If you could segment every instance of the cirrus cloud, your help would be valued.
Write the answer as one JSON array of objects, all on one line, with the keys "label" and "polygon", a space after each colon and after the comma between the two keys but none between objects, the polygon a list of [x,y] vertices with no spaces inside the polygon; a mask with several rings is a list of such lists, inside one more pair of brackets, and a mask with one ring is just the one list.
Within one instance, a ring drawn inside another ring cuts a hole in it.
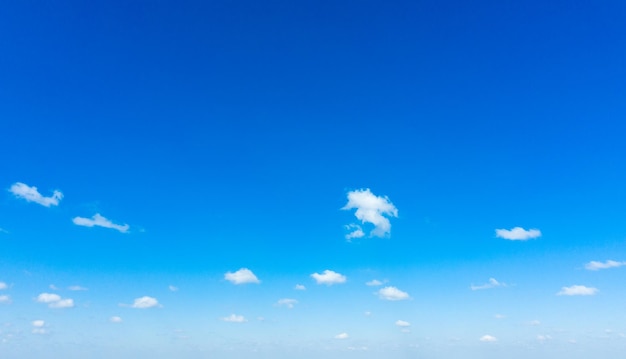
[{"label": "cirrus cloud", "polygon": [[10,187],[9,191],[18,198],[24,199],[28,202],[34,202],[46,207],[54,206],[58,206],[59,202],[63,197],[63,194],[57,190],[53,191],[52,196],[46,197],[39,193],[37,187],[29,186],[21,182],[17,182]]},{"label": "cirrus cloud", "polygon": [[[370,237],[384,237],[390,235],[391,225],[388,217],[397,217],[399,212],[387,196],[377,196],[371,192],[369,188],[351,191],[347,193],[348,202],[341,210],[349,210],[356,209],[355,217],[364,224],[367,223],[374,225],[374,229],[370,233]],[[353,231],[346,236],[347,239],[362,237],[364,234],[359,225],[351,224],[346,227]]]},{"label": "cirrus cloud", "polygon": [[122,225],[113,223],[113,222],[99,214],[100,213],[96,213],[92,218],[76,217],[72,220],[75,225],[88,227],[92,227],[96,226],[106,228],[114,229],[122,233],[127,233],[129,229],[129,225],[127,224]]}]

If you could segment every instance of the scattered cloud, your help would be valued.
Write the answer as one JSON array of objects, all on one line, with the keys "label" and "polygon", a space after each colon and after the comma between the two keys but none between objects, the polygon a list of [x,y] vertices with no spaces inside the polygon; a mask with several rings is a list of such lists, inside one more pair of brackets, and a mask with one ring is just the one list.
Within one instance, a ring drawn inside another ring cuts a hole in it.
[{"label": "scattered cloud", "polygon": [[529,322],[528,321],[528,325],[533,326],[537,326],[541,325],[541,322],[538,320],[533,320]]},{"label": "scattered cloud", "polygon": [[247,321],[243,316],[234,314],[231,314],[230,316],[222,318],[223,321],[227,322],[240,323],[247,322]]},{"label": "scattered cloud", "polygon": [[50,284],[49,287],[51,290],[58,290],[60,289],[53,284]]},{"label": "scattered cloud", "polygon": [[538,335],[537,338],[538,341],[543,343],[544,342],[552,339],[553,338],[549,335]]},{"label": "scattered cloud", "polygon": [[0,282],[0,290],[4,290],[8,289],[8,285],[4,282]]},{"label": "scattered cloud", "polygon": [[89,289],[78,285],[74,285],[69,287],[68,286],[68,290],[73,291],[86,291]]},{"label": "scattered cloud", "polygon": [[384,283],[376,279],[374,279],[365,283],[368,286],[380,286]]},{"label": "scattered cloud", "polygon": [[33,327],[32,332],[34,334],[46,334],[48,333],[46,329],[44,328],[45,326],[45,321],[41,320],[35,320],[31,323]]},{"label": "scattered cloud", "polygon": [[121,317],[117,316],[112,316],[109,320],[110,322],[115,323],[121,323],[123,321]]},{"label": "scattered cloud", "polygon": [[136,298],[131,306],[132,308],[143,309],[151,308],[160,306],[157,299],[152,297],[146,296],[142,296],[144,297]]},{"label": "scattered cloud", "polygon": [[[389,219],[385,216],[392,217],[398,217],[398,209],[389,201],[388,197],[382,197],[374,195],[368,188],[348,192],[348,202],[341,210],[347,210],[356,209],[355,215],[363,224],[368,223],[374,225],[374,229],[370,232],[370,236],[384,237],[390,235],[391,225]],[[349,227],[351,228],[357,228],[345,237],[349,239],[348,237],[355,238],[359,236],[363,231],[359,232],[360,227]]]},{"label": "scattered cloud", "polygon": [[477,290],[481,290],[499,287],[506,287],[505,283],[498,282],[495,278],[490,278],[487,284],[479,285],[478,286],[471,284],[470,289],[474,291]]},{"label": "scattered cloud", "polygon": [[397,320],[395,323],[396,326],[403,327],[410,327],[410,323],[406,321],[401,320]]},{"label": "scattered cloud", "polygon": [[302,291],[306,290],[306,287],[305,286],[300,284],[296,284],[294,288],[295,290],[299,290]]},{"label": "scattered cloud", "polygon": [[316,273],[311,274],[311,277],[315,280],[317,284],[322,284],[329,285],[345,283],[347,279],[346,276],[331,270],[324,270],[322,274]]},{"label": "scattered cloud", "polygon": [[365,234],[360,226],[356,224],[350,224],[345,226],[346,229],[352,231],[344,236],[348,240],[350,240],[356,238],[360,238],[365,236]]},{"label": "scattered cloud", "polygon": [[494,318],[499,319],[504,319],[507,317],[504,315],[500,314],[496,314],[495,313]]},{"label": "scattered cloud", "polygon": [[45,197],[39,193],[37,187],[32,186],[32,187],[20,182],[16,182],[18,183],[13,184],[9,190],[13,194],[18,198],[22,198],[28,202],[34,202],[46,207],[54,206],[58,206],[59,202],[63,197],[63,194],[57,190],[53,191],[53,195],[49,197]]},{"label": "scattered cloud", "polygon": [[532,229],[526,230],[521,227],[515,227],[510,230],[502,229],[495,229],[496,237],[497,237],[509,240],[518,240],[523,241],[540,237],[542,233],[537,229]]},{"label": "scattered cloud", "polygon": [[284,306],[290,309],[291,309],[295,306],[294,305],[298,303],[298,301],[294,299],[284,298],[279,300],[278,299],[277,305],[280,306]]},{"label": "scattered cloud", "polygon": [[73,299],[61,299],[61,300],[49,303],[49,307],[52,308],[58,309],[65,308],[72,308],[74,307],[74,303]]},{"label": "scattered cloud", "polygon": [[179,288],[175,286],[171,285],[169,285],[168,288],[170,291],[175,292],[179,290]]},{"label": "scattered cloud", "polygon": [[595,271],[603,269],[615,268],[620,267],[626,265],[626,262],[621,262],[610,260],[603,262],[596,261],[592,261],[584,265],[587,270]]},{"label": "scattered cloud", "polygon": [[246,268],[242,268],[235,272],[229,272],[225,273],[224,278],[234,284],[260,283],[259,279],[256,276],[252,271]]},{"label": "scattered cloud", "polygon": [[0,304],[8,304],[12,303],[12,301],[9,295],[0,295]]},{"label": "scattered cloud", "polygon": [[378,294],[381,299],[393,301],[405,300],[410,298],[409,294],[397,288],[392,286],[388,286],[383,288],[378,291]]},{"label": "scattered cloud", "polygon": [[493,336],[489,335],[483,335],[479,340],[483,342],[496,342],[497,340],[497,338]]},{"label": "scattered cloud", "polygon": [[97,212],[92,218],[78,217],[73,218],[73,223],[79,226],[91,227],[98,226],[100,227],[114,229],[122,233],[127,233],[129,229],[129,225],[127,224],[122,225],[116,224],[104,217]]},{"label": "scattered cloud", "polygon": [[558,292],[557,295],[576,296],[589,296],[597,294],[598,290],[597,288],[582,286],[584,285],[572,285],[574,286],[566,287],[562,287],[561,291]]},{"label": "scattered cloud", "polygon": [[40,303],[51,303],[56,302],[61,300],[60,296],[56,294],[46,293],[43,293],[39,294],[36,300]]},{"label": "scattered cloud", "polygon": [[345,339],[349,338],[349,336],[346,332],[338,334],[333,338],[338,339]]}]

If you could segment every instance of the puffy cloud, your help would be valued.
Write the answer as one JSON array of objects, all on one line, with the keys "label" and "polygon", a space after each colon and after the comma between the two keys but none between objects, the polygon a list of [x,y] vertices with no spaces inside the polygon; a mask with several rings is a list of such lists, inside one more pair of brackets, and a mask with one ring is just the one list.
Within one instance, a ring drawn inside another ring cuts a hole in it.
[{"label": "puffy cloud", "polygon": [[235,272],[229,272],[225,273],[224,278],[234,284],[258,283],[260,283],[259,279],[256,276],[252,271],[246,268],[242,268]]},{"label": "puffy cloud", "polygon": [[497,340],[497,338],[493,336],[489,335],[485,335],[478,339],[483,342],[496,342]]},{"label": "puffy cloud", "polygon": [[146,296],[142,296],[144,297],[136,298],[131,306],[133,308],[141,309],[145,309],[160,306],[157,299],[152,297]]},{"label": "puffy cloud", "polygon": [[44,327],[45,323],[45,321],[41,320],[35,320],[32,322],[32,326],[34,327],[38,327],[39,328]]},{"label": "puffy cloud", "polygon": [[129,229],[129,225],[127,224],[122,225],[116,224],[104,217],[98,213],[97,213],[91,218],[77,217],[73,218],[73,223],[80,226],[91,227],[97,226],[105,228],[115,229],[123,233],[127,233]]},{"label": "puffy cloud", "polygon": [[227,322],[240,323],[247,322],[247,320],[241,315],[231,314],[230,316],[222,318],[223,321]]},{"label": "puffy cloud", "polygon": [[526,230],[521,227],[515,227],[510,230],[502,229],[495,229],[496,237],[497,237],[509,240],[518,240],[523,241],[540,237],[542,233],[537,229],[532,229]]},{"label": "puffy cloud", "polygon": [[346,332],[338,334],[333,338],[338,339],[345,339],[349,338],[349,336]]},{"label": "puffy cloud", "polygon": [[610,260],[608,260],[604,262],[592,261],[586,264],[585,265],[585,269],[595,271],[603,269],[615,268],[620,267],[626,265],[626,262],[621,262]]},{"label": "puffy cloud", "polygon": [[368,286],[380,286],[384,283],[376,279],[374,279],[365,283]]},{"label": "puffy cloud", "polygon": [[123,321],[121,317],[117,316],[112,316],[109,320],[110,322],[115,323],[121,323]]},{"label": "puffy cloud", "polygon": [[302,291],[306,290],[306,287],[305,286],[300,284],[295,284],[297,285],[293,288],[296,290],[298,290]]},{"label": "puffy cloud", "polygon": [[56,302],[61,300],[60,296],[56,294],[46,293],[42,293],[38,295],[37,300],[38,302],[43,303],[51,303]]},{"label": "puffy cloud", "polygon": [[290,309],[291,309],[295,306],[294,305],[298,303],[298,301],[294,299],[284,298],[279,300],[278,299],[277,305],[280,306],[284,306]]},{"label": "puffy cloud", "polygon": [[59,299],[61,300],[49,303],[49,307],[52,308],[58,309],[65,308],[72,308],[74,307],[74,303],[73,299]]},{"label": "puffy cloud", "polygon": [[365,234],[360,226],[355,224],[350,224],[345,226],[346,229],[351,230],[351,232],[345,235],[346,240],[350,240],[354,238],[360,238],[365,236]]},{"label": "puffy cloud", "polygon": [[336,284],[345,283],[347,279],[346,276],[331,270],[324,270],[322,274],[316,273],[311,274],[311,277],[315,280],[317,284],[322,284],[331,285]]},{"label": "puffy cloud", "polygon": [[589,296],[597,294],[598,290],[597,288],[582,286],[584,285],[572,285],[574,286],[566,287],[562,287],[561,291],[558,292],[557,295],[576,296]]},{"label": "puffy cloud", "polygon": [[58,206],[59,202],[63,197],[63,194],[57,190],[53,191],[53,195],[49,197],[45,197],[39,193],[37,187],[32,186],[32,187],[20,182],[16,182],[18,183],[13,184],[9,190],[13,194],[17,197],[24,199],[29,202],[34,202],[46,207],[54,206]]},{"label": "puffy cloud", "polygon": [[405,300],[410,298],[409,294],[397,288],[392,286],[388,286],[383,288],[378,291],[378,294],[381,299],[393,301]]},{"label": "puffy cloud", "polygon": [[86,291],[89,289],[78,285],[74,285],[69,287],[68,286],[68,290],[73,291]]},{"label": "puffy cloud", "polygon": [[8,295],[0,295],[0,304],[10,304],[12,302],[10,296]]},{"label": "puffy cloud", "polygon": [[[382,197],[374,195],[368,188],[348,192],[348,203],[341,209],[346,210],[356,209],[355,216],[363,223],[369,223],[374,225],[374,229],[370,232],[370,236],[384,237],[390,234],[391,226],[389,219],[386,217],[398,217],[398,209],[389,201],[388,197]],[[361,235],[359,231],[360,227],[350,227],[356,229],[346,236],[348,239],[357,237]]]},{"label": "puffy cloud", "polygon": [[175,292],[179,290],[179,288],[175,286],[171,285],[169,285],[168,288],[170,291]]},{"label": "puffy cloud", "polygon": [[8,289],[8,285],[4,282],[0,282],[0,290],[4,290]]},{"label": "puffy cloud", "polygon": [[481,285],[475,286],[477,285],[472,285],[471,284],[470,289],[474,291],[476,290],[480,290],[493,288],[500,287],[505,287],[506,285],[505,283],[501,283],[499,282],[494,278],[490,278],[488,282],[488,283]]},{"label": "puffy cloud", "polygon": [[395,325],[401,327],[409,327],[410,325],[410,323],[406,321],[400,320],[399,320],[395,322]]}]

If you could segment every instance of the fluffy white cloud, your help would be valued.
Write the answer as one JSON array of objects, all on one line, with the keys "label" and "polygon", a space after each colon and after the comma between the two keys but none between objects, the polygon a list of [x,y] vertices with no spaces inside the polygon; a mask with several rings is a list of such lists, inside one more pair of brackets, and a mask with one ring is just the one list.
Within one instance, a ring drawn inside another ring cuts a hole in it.
[{"label": "fluffy white cloud", "polygon": [[144,297],[136,298],[131,306],[133,308],[141,309],[145,309],[160,306],[157,299],[152,297],[146,296],[142,296]]},{"label": "fluffy white cloud", "polygon": [[487,284],[479,285],[478,286],[471,284],[470,289],[474,291],[476,290],[480,290],[493,288],[500,287],[504,287],[507,285],[504,283],[499,282],[494,278],[490,278]]},{"label": "fluffy white cloud", "polygon": [[252,271],[246,268],[242,268],[235,272],[229,272],[225,273],[224,278],[234,284],[258,283],[260,283],[259,279],[256,276]]},{"label": "fluffy white cloud", "polygon": [[322,274],[316,273],[311,274],[311,277],[315,280],[317,284],[322,284],[331,285],[336,284],[345,283],[347,279],[346,276],[331,270],[324,270]]},{"label": "fluffy white cloud", "polygon": [[47,334],[47,332],[44,328],[45,324],[45,321],[41,320],[35,320],[31,323],[33,327],[32,332],[34,334]]},{"label": "fluffy white cloud", "polygon": [[483,342],[496,342],[497,340],[497,338],[493,336],[489,335],[483,335],[479,340]]},{"label": "fluffy white cloud", "polygon": [[8,285],[4,282],[0,282],[0,290],[4,290],[8,289]]},{"label": "fluffy white cloud", "polygon": [[69,287],[68,286],[68,290],[73,291],[86,291],[89,289],[78,285],[74,285]]},{"label": "fluffy white cloud", "polygon": [[368,286],[380,286],[384,283],[376,279],[373,280],[369,281],[365,283]]},{"label": "fluffy white cloud", "polygon": [[46,293],[42,293],[38,295],[37,300],[38,302],[43,303],[51,303],[56,302],[61,300],[60,296],[56,294]]},{"label": "fluffy white cloud", "polygon": [[294,305],[298,303],[298,301],[294,299],[287,298],[283,298],[283,299],[278,300],[277,305],[280,306],[284,306],[290,309],[291,309],[295,306]]},{"label": "fluffy white cloud", "polygon": [[18,183],[13,184],[9,190],[13,194],[17,197],[24,199],[29,202],[34,202],[46,207],[54,206],[58,206],[59,202],[63,197],[63,194],[57,190],[53,191],[53,195],[49,197],[45,197],[38,192],[37,187],[32,186],[32,187],[20,182],[16,182]]},{"label": "fluffy white cloud", "polygon": [[399,320],[395,322],[395,325],[401,327],[409,327],[410,325],[410,323],[406,321],[400,320]]},{"label": "fluffy white cloud", "polygon": [[572,285],[574,286],[566,287],[562,287],[561,291],[558,292],[557,295],[576,296],[589,296],[597,294],[598,290],[597,288],[582,286],[584,285]]},{"label": "fluffy white cloud", "polygon": [[360,238],[365,236],[365,234],[360,226],[355,224],[350,224],[345,226],[346,229],[351,230],[351,232],[344,236],[348,240],[350,240],[354,238]]},{"label": "fluffy white cloud", "polygon": [[73,299],[61,299],[61,300],[53,302],[50,303],[49,306],[51,308],[59,309],[64,308],[72,308],[74,307],[74,303]]},{"label": "fluffy white cloud", "polygon": [[349,336],[346,332],[338,334],[333,338],[338,339],[345,339],[349,338]]},{"label": "fluffy white cloud", "polygon": [[223,321],[227,322],[240,323],[247,322],[247,320],[241,315],[231,314],[230,316],[222,318]]},{"label": "fluffy white cloud", "polygon": [[111,321],[109,322],[116,323],[120,323],[122,322],[122,318],[118,316],[112,316],[109,320]]},{"label": "fluffy white cloud", "polygon": [[97,213],[91,218],[77,217],[73,218],[73,223],[80,226],[91,227],[97,226],[105,228],[115,229],[123,233],[127,233],[129,229],[129,225],[127,224],[122,225],[116,224],[104,217],[98,213]]},{"label": "fluffy white cloud", "polygon": [[34,327],[38,327],[39,328],[44,327],[45,323],[45,321],[41,320],[35,320],[32,322],[32,326]]},{"label": "fluffy white cloud", "polygon": [[[363,223],[369,223],[374,225],[374,229],[370,232],[370,236],[384,237],[390,234],[391,226],[389,219],[385,216],[392,217],[398,217],[398,209],[389,201],[388,197],[382,197],[374,195],[368,188],[348,192],[348,202],[341,210],[347,210],[356,209],[355,216]],[[358,231],[360,227],[348,234],[354,239],[361,234]]]},{"label": "fluffy white cloud", "polygon": [[608,260],[604,262],[592,261],[586,264],[585,263],[585,268],[588,270],[596,271],[602,269],[616,268],[619,267],[626,265],[626,262],[621,262],[610,260]]},{"label": "fluffy white cloud", "polygon": [[0,295],[0,304],[10,304],[12,302],[10,296],[8,295]]},{"label": "fluffy white cloud", "polygon": [[542,233],[537,229],[532,229],[526,230],[521,227],[515,227],[510,230],[502,229],[495,229],[496,237],[497,237],[509,240],[519,240],[523,241],[540,237]]},{"label": "fluffy white cloud", "polygon": [[405,300],[410,298],[409,294],[397,288],[392,286],[388,286],[383,288],[378,291],[378,294],[381,299],[393,301]]},{"label": "fluffy white cloud", "polygon": [[295,290],[299,290],[303,291],[307,289],[306,288],[304,285],[298,284],[294,287]]}]

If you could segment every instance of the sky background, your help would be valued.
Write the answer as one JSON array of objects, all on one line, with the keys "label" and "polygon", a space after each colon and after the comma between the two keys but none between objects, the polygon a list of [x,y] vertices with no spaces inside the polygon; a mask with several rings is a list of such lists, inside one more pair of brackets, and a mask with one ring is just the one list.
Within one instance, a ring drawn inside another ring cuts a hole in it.
[{"label": "sky background", "polygon": [[0,300],[0,357],[5,358],[346,358],[582,358],[618,355],[626,350],[626,226],[626,4],[622,1],[484,1],[477,3],[454,1],[158,1],[54,2],[10,0],[0,12]]}]

